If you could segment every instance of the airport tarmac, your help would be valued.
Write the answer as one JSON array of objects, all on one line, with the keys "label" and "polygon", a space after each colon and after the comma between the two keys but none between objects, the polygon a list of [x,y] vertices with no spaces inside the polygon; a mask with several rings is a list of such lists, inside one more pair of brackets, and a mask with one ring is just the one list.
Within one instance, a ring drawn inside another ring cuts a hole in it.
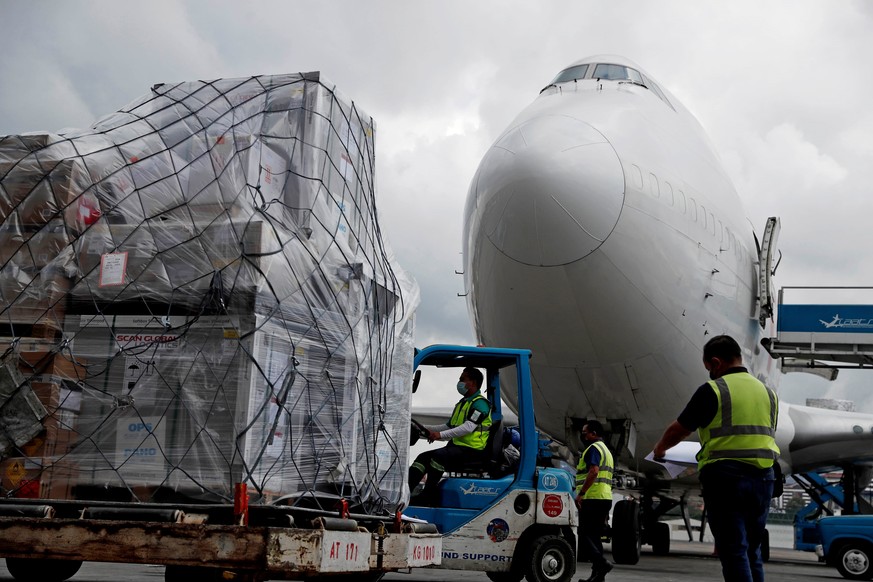
[{"label": "airport tarmac", "polygon": [[[670,556],[655,556],[644,550],[639,563],[633,566],[618,565],[607,577],[608,582],[641,582],[655,580],[668,582],[718,582],[722,580],[719,562],[712,554],[712,544],[682,542],[673,540]],[[771,551],[771,561],[765,565],[766,581],[771,582],[803,582],[815,580],[843,580],[836,570],[818,562],[814,554],[773,547]],[[71,582],[153,582],[162,581],[164,577],[164,568],[159,566],[86,563]],[[451,580],[455,582],[489,582],[485,573],[422,569],[407,573],[392,573],[383,578],[387,582],[433,582]],[[585,563],[579,563],[574,581],[587,578],[591,567]],[[14,580],[3,567],[0,571],[0,581],[5,582]]]}]

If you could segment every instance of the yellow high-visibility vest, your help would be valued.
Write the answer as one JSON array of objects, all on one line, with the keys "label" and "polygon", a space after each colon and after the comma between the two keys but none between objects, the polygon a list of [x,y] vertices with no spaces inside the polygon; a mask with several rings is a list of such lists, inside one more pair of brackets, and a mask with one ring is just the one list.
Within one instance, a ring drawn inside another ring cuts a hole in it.
[{"label": "yellow high-visibility vest", "polygon": [[744,462],[763,469],[772,467],[780,451],[774,440],[778,413],[778,400],[776,394],[747,372],[738,372],[709,382],[716,395],[718,402],[717,413],[708,426],[697,429],[702,447],[697,456],[699,470],[709,464],[723,460],[734,460]]},{"label": "yellow high-visibility vest", "polygon": [[[471,434],[453,438],[451,442],[456,445],[468,447],[477,450],[483,450],[486,446],[489,433],[489,429],[492,424],[490,411],[484,420]],[[466,398],[457,403],[448,425],[452,428],[462,425],[466,420],[470,409],[473,403],[481,399],[488,401],[482,394],[477,394],[468,400]],[[490,410],[490,402],[488,405]]]},{"label": "yellow high-visibility vest", "polygon": [[603,441],[595,441],[588,447],[584,451],[577,466],[576,481],[576,495],[580,494],[588,473],[588,468],[584,460],[589,448],[594,447],[600,452],[601,460],[598,473],[594,483],[584,494],[583,499],[612,499],[612,486],[614,467],[613,457]]}]

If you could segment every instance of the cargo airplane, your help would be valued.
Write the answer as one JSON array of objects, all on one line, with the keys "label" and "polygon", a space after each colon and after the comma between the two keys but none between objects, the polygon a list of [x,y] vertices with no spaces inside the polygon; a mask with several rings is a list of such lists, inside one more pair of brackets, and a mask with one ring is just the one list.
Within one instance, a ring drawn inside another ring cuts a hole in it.
[{"label": "cargo airplane", "polygon": [[[761,340],[771,336],[773,298],[771,278],[778,221],[772,218],[757,238],[737,193],[698,121],[675,97],[632,61],[616,56],[597,56],[580,60],[561,71],[515,119],[487,152],[472,181],[466,203],[463,245],[465,292],[478,341],[486,345],[530,348],[538,427],[577,452],[579,422],[592,417],[604,422],[619,465],[618,485],[638,495],[643,511],[617,505],[613,517],[613,550],[616,561],[635,563],[641,541],[661,550],[669,547],[669,530],[657,518],[676,503],[668,492],[682,483],[670,482],[662,466],[644,459],[662,433],[706,377],[701,355],[703,344],[713,335],[728,334],[739,340],[748,369],[775,389],[781,373],[776,362],[762,346]],[[780,404],[777,440],[782,451],[781,466],[788,473],[870,459],[873,448],[873,415],[845,413],[785,404]],[[675,453],[693,464],[694,445]]]}]

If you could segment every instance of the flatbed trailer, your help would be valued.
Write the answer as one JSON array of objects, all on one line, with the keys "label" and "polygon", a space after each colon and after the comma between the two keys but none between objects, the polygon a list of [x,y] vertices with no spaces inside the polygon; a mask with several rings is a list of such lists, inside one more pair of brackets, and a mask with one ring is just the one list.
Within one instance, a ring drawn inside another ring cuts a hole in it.
[{"label": "flatbed trailer", "polygon": [[[334,513],[280,505],[251,507],[244,517],[230,505],[178,505],[11,499],[0,502],[0,552],[15,580],[48,582],[65,580],[73,576],[84,561],[166,565],[166,582],[201,580],[242,580],[250,582],[272,579],[298,579],[317,580],[325,575],[333,579],[376,580],[385,572],[440,564],[443,540],[431,524],[412,523],[396,518]],[[240,517],[247,525],[232,523]]]}]

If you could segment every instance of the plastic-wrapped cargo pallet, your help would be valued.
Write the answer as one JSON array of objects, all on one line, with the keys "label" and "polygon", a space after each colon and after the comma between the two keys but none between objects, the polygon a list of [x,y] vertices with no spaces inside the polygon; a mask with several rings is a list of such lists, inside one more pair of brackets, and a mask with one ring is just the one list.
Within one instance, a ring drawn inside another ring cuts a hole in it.
[{"label": "plastic-wrapped cargo pallet", "polygon": [[391,512],[402,500],[407,469],[413,318],[419,295],[415,282],[397,264],[381,236],[375,206],[373,121],[316,73],[156,85],[149,94],[82,131],[0,137],[0,338],[5,373],[0,391],[0,495],[126,501],[228,501],[238,482],[265,503],[287,496],[290,503],[329,506],[343,496],[357,512]]}]

